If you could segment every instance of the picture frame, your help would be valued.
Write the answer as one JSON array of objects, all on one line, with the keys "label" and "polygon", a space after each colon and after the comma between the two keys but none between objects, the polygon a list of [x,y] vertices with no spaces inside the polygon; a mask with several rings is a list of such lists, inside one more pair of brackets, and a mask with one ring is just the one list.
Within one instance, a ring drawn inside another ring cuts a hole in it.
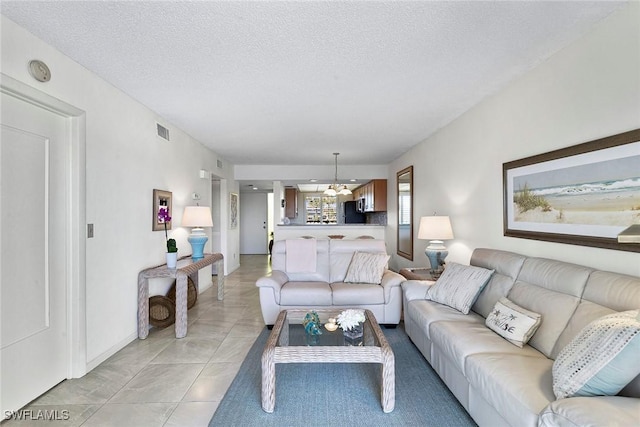
[{"label": "picture frame", "polygon": [[238,224],[238,194],[236,193],[230,193],[230,228],[233,229],[237,228]]},{"label": "picture frame", "polygon": [[505,236],[634,252],[640,252],[640,245],[619,243],[616,236],[631,224],[640,222],[640,128],[630,131],[538,155],[503,163],[503,227]]},{"label": "picture frame", "polygon": [[[170,217],[173,217],[172,208],[172,192],[157,189],[153,189],[153,194],[152,226],[152,231],[165,231],[165,224],[158,219],[158,213],[160,208],[167,208]],[[172,221],[168,221],[166,225],[166,230],[171,230],[172,226]]]}]

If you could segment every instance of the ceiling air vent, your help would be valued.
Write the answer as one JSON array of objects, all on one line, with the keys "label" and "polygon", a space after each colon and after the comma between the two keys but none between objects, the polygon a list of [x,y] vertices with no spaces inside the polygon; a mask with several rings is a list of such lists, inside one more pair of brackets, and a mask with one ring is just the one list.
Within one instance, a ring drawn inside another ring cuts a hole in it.
[{"label": "ceiling air vent", "polygon": [[168,141],[170,140],[169,135],[169,129],[166,128],[158,123],[157,124],[157,132],[158,136]]},{"label": "ceiling air vent", "polygon": [[220,170],[221,169],[223,168],[223,164],[221,160],[219,159],[217,159],[217,166]]}]

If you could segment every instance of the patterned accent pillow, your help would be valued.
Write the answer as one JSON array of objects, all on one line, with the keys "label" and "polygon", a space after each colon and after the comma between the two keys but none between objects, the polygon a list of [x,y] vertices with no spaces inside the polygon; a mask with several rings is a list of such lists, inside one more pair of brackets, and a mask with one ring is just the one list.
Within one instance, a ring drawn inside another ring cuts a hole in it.
[{"label": "patterned accent pillow", "polygon": [[541,315],[528,310],[519,306],[506,298],[502,297],[495,305],[492,311],[487,317],[485,322],[486,326],[513,344],[521,348],[528,342],[538,328],[541,322]]},{"label": "patterned accent pillow", "polygon": [[345,283],[357,283],[380,284],[390,256],[384,253],[373,253],[359,252],[355,251],[344,280]]},{"label": "patterned accent pillow", "polygon": [[640,364],[637,359],[640,352],[640,310],[632,310],[608,315],[595,320],[582,329],[566,347],[562,349],[554,363],[552,370],[554,395],[559,399],[577,396],[584,396],[615,395],[619,392],[640,373]]},{"label": "patterned accent pillow", "polygon": [[473,266],[467,266],[455,263],[449,263],[440,277],[427,293],[427,298],[438,303],[444,304],[456,309],[464,314],[468,314],[471,307],[486,284],[489,280],[494,271],[479,267]]}]

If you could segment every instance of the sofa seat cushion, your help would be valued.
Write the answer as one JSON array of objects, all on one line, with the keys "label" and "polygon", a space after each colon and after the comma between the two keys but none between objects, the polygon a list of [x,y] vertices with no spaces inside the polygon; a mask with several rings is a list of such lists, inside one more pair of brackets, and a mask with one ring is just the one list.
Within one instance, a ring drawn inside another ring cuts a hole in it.
[{"label": "sofa seat cushion", "polygon": [[326,282],[316,282],[312,281],[306,282],[302,282],[290,281],[283,285],[280,292],[280,304],[285,305],[330,306],[332,303],[332,294],[330,285]]},{"label": "sofa seat cushion", "polygon": [[466,375],[465,360],[472,355],[486,353],[497,353],[507,355],[517,355],[528,356],[532,358],[545,358],[541,353],[527,345],[522,348],[513,345],[486,327],[483,322],[479,323],[441,321],[430,324],[430,337],[433,344],[439,347],[455,363],[458,370]]},{"label": "sofa seat cushion", "polygon": [[480,316],[474,313],[470,313],[466,315],[451,307],[441,304],[426,300],[415,300],[408,303],[408,308],[405,308],[405,316],[409,316],[413,322],[421,327],[428,339],[431,339],[430,328],[432,323],[443,321],[471,323],[484,325],[484,319]]},{"label": "sofa seat cushion", "polygon": [[538,426],[543,427],[572,427],[595,426],[611,426],[615,415],[615,426],[637,426],[640,421],[640,399],[626,397],[601,396],[603,397],[577,397],[557,400],[548,405],[541,413]]},{"label": "sofa seat cushion", "polygon": [[[537,356],[532,357],[522,354],[506,354],[502,353],[476,354],[469,356],[466,363],[466,376],[471,386],[482,393],[484,400],[488,402],[513,426],[536,426],[538,415],[551,401],[555,400],[552,388],[551,370],[553,361],[536,352]],[[518,348],[503,341],[512,348]]]},{"label": "sofa seat cushion", "polygon": [[338,282],[330,285],[332,292],[332,297],[333,305],[362,305],[366,304],[370,305],[381,304],[385,304],[384,291],[383,287],[377,284],[367,284],[357,283],[359,284]]}]

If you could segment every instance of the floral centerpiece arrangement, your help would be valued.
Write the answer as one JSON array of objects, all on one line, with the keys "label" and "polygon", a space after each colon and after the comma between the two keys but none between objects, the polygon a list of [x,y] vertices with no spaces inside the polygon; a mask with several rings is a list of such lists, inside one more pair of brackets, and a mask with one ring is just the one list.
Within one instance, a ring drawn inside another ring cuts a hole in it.
[{"label": "floral centerpiece arrangement", "polygon": [[336,319],[337,323],[343,330],[343,334],[345,338],[345,342],[350,345],[362,345],[363,329],[363,323],[365,320],[364,310],[354,309],[347,309],[340,313]]},{"label": "floral centerpiece arrangement", "polygon": [[365,316],[363,310],[353,309],[347,309],[338,315],[337,320],[338,325],[345,331],[351,330],[356,327],[360,324],[365,321]]},{"label": "floral centerpiece arrangement", "polygon": [[167,223],[171,221],[171,217],[166,207],[163,207],[158,210],[158,220],[164,224],[165,235],[167,251],[167,266],[170,268],[175,268],[177,260],[177,254],[178,250],[175,239],[171,238],[171,239],[168,238],[167,227]]}]

